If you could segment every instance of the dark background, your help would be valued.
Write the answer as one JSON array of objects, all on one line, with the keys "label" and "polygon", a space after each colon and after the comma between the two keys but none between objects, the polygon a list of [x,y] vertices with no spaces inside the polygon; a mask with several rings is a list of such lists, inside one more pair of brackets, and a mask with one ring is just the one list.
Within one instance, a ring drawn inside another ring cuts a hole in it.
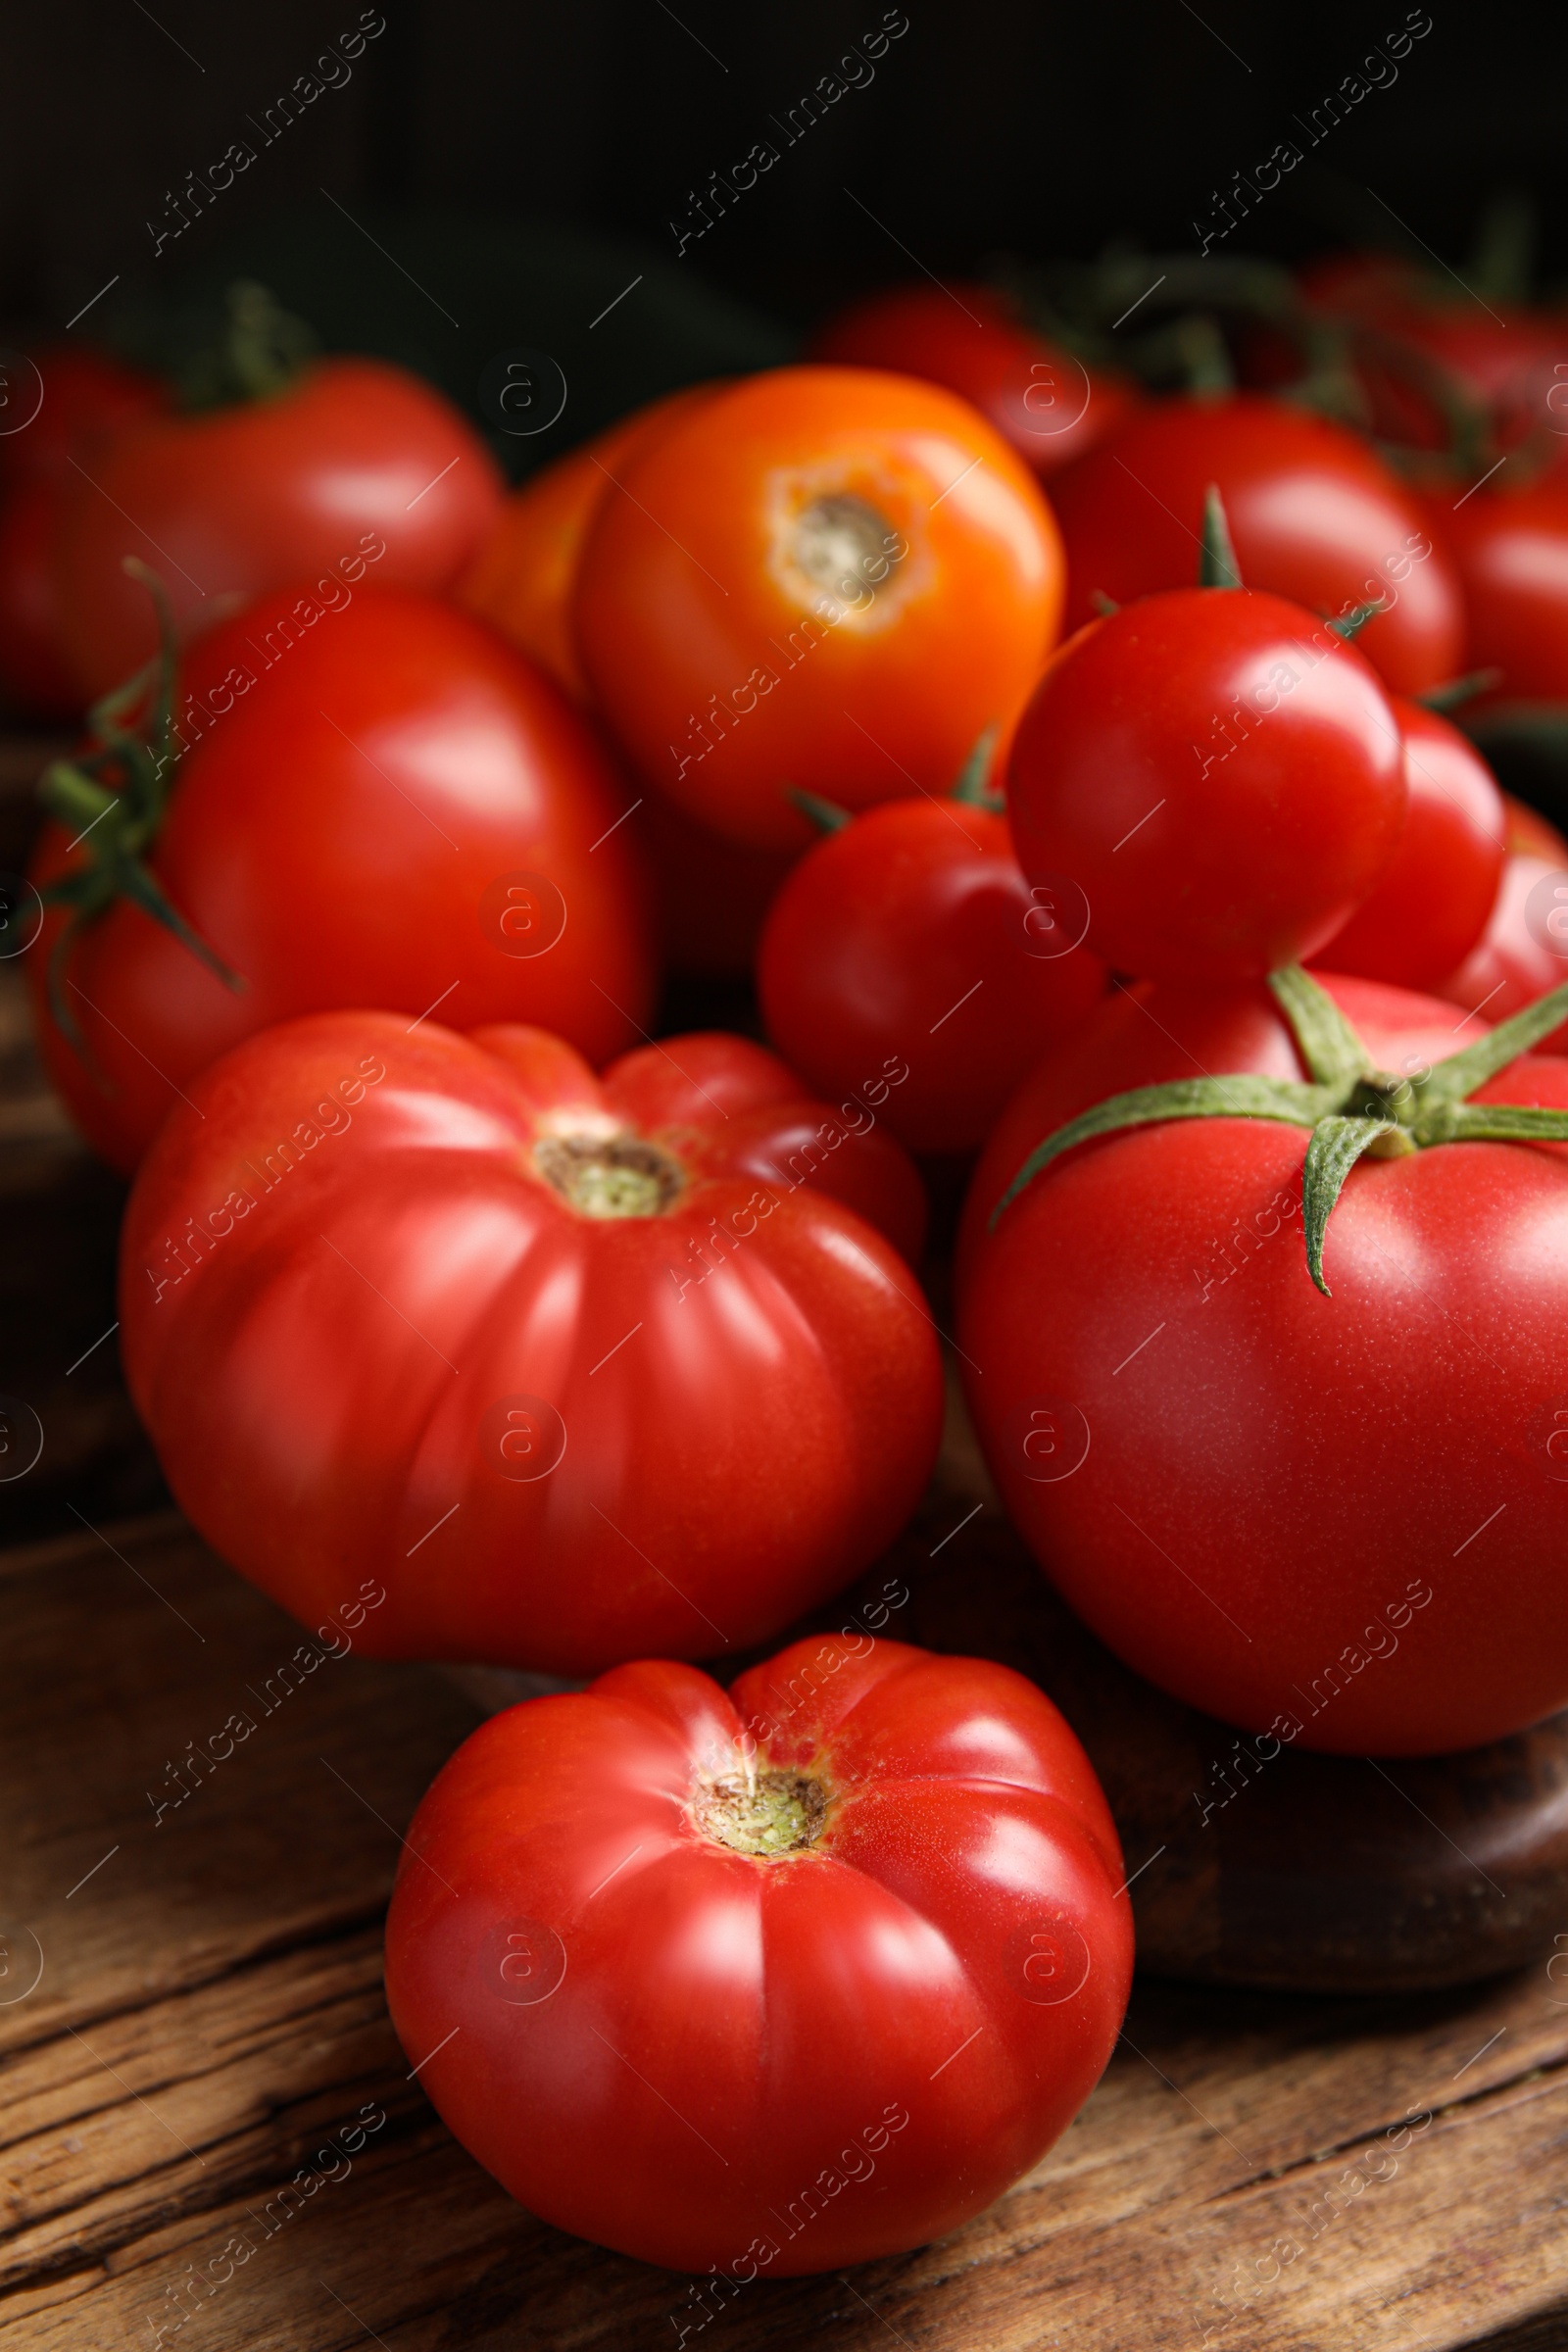
[{"label": "dark background", "polygon": [[[385,30],[366,46],[346,86],[326,91],[154,263],[147,221],[169,218],[168,192],[206,168],[360,16],[357,0],[273,0],[265,10],[205,0],[65,0],[13,11],[0,107],[0,314],[22,334],[59,331],[113,277],[74,331],[145,341],[147,317],[245,267],[270,271],[327,340],[370,343],[425,365],[470,400],[479,368],[503,344],[571,345],[572,405],[548,453],[592,427],[624,394],[606,379],[643,364],[649,390],[735,355],[781,356],[759,312],[794,334],[848,291],[913,272],[971,273],[999,256],[1092,255],[1116,237],[1193,253],[1214,190],[1260,160],[1407,15],[1401,5],[1292,9],[1208,0],[1078,7],[907,0],[908,30],[891,44],[868,86],[851,90],[677,264],[670,220],[690,218],[690,190],[743,157],[858,38],[883,22],[878,0],[792,9],[703,0],[579,0],[547,8],[483,0],[384,0]],[[1568,23],[1564,11],[1431,1],[1432,30],[1224,245],[1292,258],[1348,240],[1410,233],[1460,267],[1481,207],[1502,188],[1535,197],[1546,274],[1568,272],[1560,207]],[[589,343],[588,318],[642,267],[646,278]],[[658,355],[683,303],[698,351]],[[619,250],[552,239],[561,228],[616,239]]]}]

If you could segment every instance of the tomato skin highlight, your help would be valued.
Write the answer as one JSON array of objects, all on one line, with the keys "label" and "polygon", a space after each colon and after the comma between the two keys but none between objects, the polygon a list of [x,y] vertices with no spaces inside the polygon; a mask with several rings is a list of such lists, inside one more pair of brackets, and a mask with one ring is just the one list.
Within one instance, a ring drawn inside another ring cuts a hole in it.
[{"label": "tomato skin highlight", "polygon": [[464,1037],[394,1013],[321,1012],[254,1037],[192,1083],[142,1166],[123,1225],[121,1312],[126,1378],[180,1505],[223,1556],[310,1626],[367,1577],[388,1589],[361,1642],[371,1655],[484,1660],[577,1676],[645,1651],[694,1656],[765,1639],[854,1576],[891,1539],[917,1499],[937,1448],[943,1400],[937,1347],[910,1269],[877,1227],[917,1246],[921,1188],[891,1137],[849,1132],[771,1055],[745,1041],[701,1035],[635,1052],[599,1080],[562,1040],[514,1024]]},{"label": "tomato skin highlight", "polygon": [[[1070,1116],[1125,1088],[1206,1072],[1302,1076],[1294,1043],[1266,992],[1148,988],[1114,1001],[1075,1043],[1044,1060],[1010,1103],[976,1173],[960,1242],[958,1342],[985,1376],[964,1375],[981,1441],[1014,1522],[1068,1603],[1136,1672],[1230,1724],[1328,1752],[1421,1755],[1474,1746],[1538,1721],[1568,1701],[1568,1596],[1558,1571],[1568,1501],[1549,1444],[1568,1420],[1560,1339],[1568,1303],[1568,1155],[1561,1145],[1453,1144],[1354,1166],[1332,1213],[1323,1262],[1333,1298],[1317,1294],[1307,1274],[1299,1215],[1305,1130],[1251,1118],[1174,1121],[1087,1144],[1051,1165],[988,1231],[990,1214],[1034,1145]],[[1408,1074],[1484,1033],[1433,999],[1323,974],[1381,1068]],[[1474,1100],[1568,1105],[1568,1064],[1530,1054],[1486,1083]]]},{"label": "tomato skin highlight", "polygon": [[598,709],[642,776],[715,833],[759,849],[804,849],[812,831],[786,795],[793,782],[852,809],[919,789],[947,792],[984,728],[1010,722],[1056,635],[1062,594],[1058,533],[1032,474],[973,410],[937,387],[866,369],[781,368],[717,391],[631,455],[592,521],[577,581],[576,641]]},{"label": "tomato skin highlight", "polygon": [[1392,860],[1408,803],[1397,728],[1376,675],[1358,653],[1301,608],[1250,590],[1187,589],[1148,598],[1079,631],[1048,666],[1017,726],[1008,766],[1008,812],[1018,861],[1031,883],[1080,906],[1089,946],[1114,967],[1151,978],[1212,983],[1252,978],[1313,954],[1334,936]]},{"label": "tomato skin highlight", "polygon": [[1205,493],[1212,483],[1220,491],[1243,583],[1332,617],[1380,596],[1386,608],[1361,630],[1356,644],[1391,688],[1411,696],[1455,676],[1461,668],[1464,621],[1459,586],[1441,532],[1428,527],[1420,503],[1365,442],[1347,428],[1267,398],[1245,394],[1218,400],[1196,397],[1160,402],[1138,412],[1106,444],[1052,483],[1052,494],[1068,554],[1068,629],[1092,617],[1097,591],[1119,603],[1187,585],[1195,578]]},{"label": "tomato skin highlight", "polygon": [[[724,1691],[695,1669],[660,1661],[624,1666],[580,1692],[531,1701],[484,1724],[446,1766],[416,1814],[388,1918],[385,1978],[394,2024],[422,2083],[456,2135],[523,2204],[557,2226],[666,2268],[745,2280],[834,2269],[928,2241],[981,2210],[1045,2153],[1093,2087],[1112,2048],[1130,1984],[1133,1933],[1115,1829],[1086,1757],[1050,1700],[1009,1668],[858,1636],[798,1642]],[[704,1788],[755,1771],[807,1774],[828,1796],[816,1841],[787,1852],[739,1852],[703,1831]]]},{"label": "tomato skin highlight", "polygon": [[[52,914],[28,962],[38,1035],[52,1080],[89,1142],[119,1168],[132,1169],[181,1089],[215,1057],[259,1029],[311,1010],[371,1003],[416,1019],[436,1003],[450,1027],[524,1017],[561,1032],[596,1062],[625,1049],[648,1020],[654,988],[641,873],[619,818],[634,797],[584,721],[538,670],[482,625],[444,602],[360,583],[333,608],[286,589],[195,642],[181,667],[176,706],[188,741],[150,863],[174,906],[246,983],[236,994],[163,926],[123,900],[78,936],[67,962],[66,993],[87,1043],[86,1060],[53,1020],[45,988],[47,959],[64,917]],[[541,923],[562,921],[558,938],[539,954],[520,954],[506,877],[542,876]],[[74,862],[63,827],[42,833],[31,873],[38,884]]]},{"label": "tomato skin highlight", "polygon": [[1015,858],[1004,815],[951,799],[886,802],[819,841],[795,867],[772,904],[759,953],[758,987],[767,1029],[787,1060],[831,1097],[902,1065],[907,1074],[886,1097],[884,1116],[901,1141],[916,1152],[959,1152],[981,1145],[1014,1085],[1044,1050],[1084,1019],[1105,991],[1106,968],[1081,945],[1055,956]]},{"label": "tomato skin highlight", "polygon": [[158,417],[115,436],[89,480],[78,480],[64,518],[58,562],[67,652],[86,700],[126,680],[156,650],[156,631],[147,590],[122,571],[122,557],[134,556],[159,570],[182,627],[212,618],[215,598],[263,596],[295,580],[306,586],[369,557],[379,585],[441,593],[456,582],[496,521],[502,495],[499,468],[479,436],[442,395],[405,369],[364,358],[318,362],[287,392],[192,416]]},{"label": "tomato skin highlight", "polygon": [[[1498,893],[1506,851],[1507,819],[1495,778],[1474,746],[1447,719],[1400,697],[1391,701],[1401,739],[1409,803],[1404,826],[1389,866],[1345,927],[1312,957],[1313,964],[1415,990],[1438,990],[1485,934]],[[1494,1006],[1487,1017],[1494,1023],[1503,1013]]]}]

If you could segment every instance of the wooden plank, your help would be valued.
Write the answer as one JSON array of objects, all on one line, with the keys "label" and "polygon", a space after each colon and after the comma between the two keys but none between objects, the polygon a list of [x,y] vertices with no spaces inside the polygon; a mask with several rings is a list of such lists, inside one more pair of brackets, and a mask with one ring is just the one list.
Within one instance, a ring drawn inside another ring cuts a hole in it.
[{"label": "wooden plank", "polygon": [[[986,2215],[943,2244],[838,2278],[756,2284],[729,2297],[565,2238],[521,2213],[450,2142],[395,2044],[378,1991],[378,1923],[405,1823],[427,1778],[474,1717],[439,1672],[330,1659],[269,1709],[263,1695],[300,1633],[170,1518],[37,1546],[0,1565],[0,1765],[8,1794],[0,1874],[12,1984],[37,1937],[45,1965],[36,1988],[0,2006],[0,2345],[81,2352],[123,2341],[224,2352],[235,2343],[321,2352],[376,2338],[402,2352],[482,2347],[700,2346],[906,2345],[961,2352],[1055,2345],[1092,2352],[1212,2344],[1279,2352],[1366,2344],[1387,2352],[1568,2340],[1568,1986],[1539,1967],[1471,1991],[1340,2002],[1142,1983],[1107,2078],[1047,2162]],[[256,1732],[155,1826],[167,1766],[247,1704]]]}]

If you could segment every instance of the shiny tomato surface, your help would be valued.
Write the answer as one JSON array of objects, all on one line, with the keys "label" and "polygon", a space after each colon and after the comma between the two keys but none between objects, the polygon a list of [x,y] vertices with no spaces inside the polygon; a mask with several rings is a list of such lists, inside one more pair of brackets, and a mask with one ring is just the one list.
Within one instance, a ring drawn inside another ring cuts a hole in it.
[{"label": "shiny tomato surface", "polygon": [[1208,981],[1251,978],[1316,952],[1336,933],[1389,865],[1404,822],[1407,798],[1398,729],[1377,677],[1360,654],[1303,609],[1250,590],[1190,589],[1149,598],[1080,631],[1051,663],[1020,719],[1008,763],[1008,809],[1017,858],[1043,907],[1113,966],[1142,977]]},{"label": "shiny tomato surface", "polygon": [[1206,492],[1211,484],[1220,491],[1243,583],[1333,617],[1379,598],[1384,609],[1359,633],[1356,644],[1391,688],[1413,695],[1454,676],[1462,665],[1464,613],[1454,569],[1417,501],[1370,447],[1350,430],[1278,401],[1247,393],[1220,399],[1174,399],[1147,407],[1051,488],[1067,550],[1069,629],[1092,616],[1097,593],[1121,603],[1195,581]]},{"label": "shiny tomato surface", "polygon": [[591,525],[577,582],[576,638],[597,706],[643,776],[713,831],[757,848],[804,848],[812,830],[787,797],[793,783],[854,809],[917,789],[947,791],[982,731],[1013,717],[1056,634],[1062,593],[1058,534],[1032,474],[970,406],[936,386],[867,369],[779,368],[712,393],[629,457]]},{"label": "shiny tomato surface", "polygon": [[829,1112],[771,1055],[743,1040],[698,1034],[637,1051],[598,1080],[569,1047],[536,1029],[495,1027],[468,1039],[399,1014],[339,1012],[285,1024],[252,1040],[195,1080],[143,1165],[126,1216],[122,1258],[122,1345],[133,1396],[180,1506],[224,1557],[309,1625],[369,1576],[388,1590],[362,1641],[374,1655],[483,1660],[577,1676],[640,1654],[701,1655],[764,1640],[843,1584],[890,1541],[918,1497],[937,1448],[943,1398],[937,1345],[910,1267],[882,1234],[917,1249],[923,1204],[919,1179],[868,1111]]},{"label": "shiny tomato surface", "polygon": [[741,1677],[728,1693],[695,1668],[661,1661],[622,1666],[581,1691],[532,1700],[484,1724],[445,1769],[414,1817],[387,1925],[387,1999],[408,2058],[450,2129],[512,2193],[547,2221],[651,2262],[741,2281],[840,2268],[939,2237],[981,2210],[1041,2157],[1088,2095],[1110,2055],[1130,1984],[1133,1932],[1116,1834],[1088,1758],[1044,1693],[1007,1668],[856,1634],[802,1642]]},{"label": "shiny tomato surface", "polygon": [[210,621],[228,608],[215,600],[260,597],[290,582],[335,576],[378,542],[376,578],[382,586],[444,592],[464,573],[494,522],[501,504],[501,475],[481,438],[441,394],[407,370],[368,359],[334,359],[314,365],[292,390],[197,414],[156,418],[120,433],[73,493],[63,526],[58,568],[68,652],[84,695],[91,698],[123,682],[155,652],[156,634],[148,595],[122,567],[128,555],[160,572],[181,624]]},{"label": "shiny tomato surface", "polygon": [[1435,531],[1441,530],[1451,547],[1465,592],[1467,633],[1461,667],[1467,670],[1494,670],[1500,674],[1475,709],[1490,703],[1519,701],[1568,702],[1568,483],[1544,479],[1516,487],[1496,487],[1507,480],[1506,466],[1492,486],[1463,497],[1433,497],[1426,502]]},{"label": "shiny tomato surface", "polygon": [[[621,816],[634,798],[583,719],[524,657],[454,606],[360,582],[270,597],[194,643],[181,668],[174,708],[184,742],[165,821],[147,860],[174,907],[244,983],[233,991],[162,923],[122,898],[68,950],[62,982],[82,1049],[54,1022],[44,980],[63,915],[52,913],[28,958],[39,1036],[52,1078],[89,1141],[119,1167],[130,1169],[192,1076],[244,1036],[307,1010],[369,1004],[465,1029],[515,1017],[550,1025],[597,1062],[629,1046],[649,1016],[653,984],[642,881]],[[40,886],[92,855],[51,824],[39,843],[32,877]]]},{"label": "shiny tomato surface", "polygon": [[[1472,1141],[1359,1160],[1349,1171],[1326,1230],[1326,1298],[1308,1275],[1300,1213],[1306,1129],[1255,1116],[1176,1119],[1084,1143],[1037,1175],[990,1230],[990,1214],[1039,1141],[1094,1103],[1136,1086],[1247,1071],[1298,1080],[1305,1072],[1268,992],[1151,989],[1119,997],[1019,1089],[975,1174],[962,1244],[958,1326],[971,1410],[1008,1511],[1057,1590],[1126,1663],[1177,1696],[1252,1734],[1330,1752],[1397,1755],[1461,1750],[1517,1730],[1568,1704],[1568,1589],[1560,1570],[1568,1527],[1568,1390],[1562,1336],[1568,1312],[1568,1146]],[[1435,999],[1324,975],[1380,1069],[1409,1076],[1486,1032]],[[1568,1106],[1568,1063],[1529,1054],[1486,1083],[1474,1100]]]}]

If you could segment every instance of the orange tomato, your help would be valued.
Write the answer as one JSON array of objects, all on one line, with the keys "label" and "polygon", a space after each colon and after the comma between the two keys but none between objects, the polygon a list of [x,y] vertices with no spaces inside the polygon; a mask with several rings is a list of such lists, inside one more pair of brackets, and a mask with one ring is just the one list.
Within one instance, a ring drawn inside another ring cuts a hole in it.
[{"label": "orange tomato", "polygon": [[796,849],[812,831],[787,795],[793,783],[855,810],[915,789],[946,793],[984,728],[1011,721],[1058,632],[1063,593],[1063,554],[1054,517],[1030,471],[977,412],[943,388],[881,371],[808,366],[772,370],[718,391],[631,452],[591,520],[573,608],[578,650],[599,710],[644,776],[713,832],[760,849]]},{"label": "orange tomato", "polygon": [[591,699],[573,640],[570,610],[578,563],[590,520],[626,454],[708,387],[693,387],[650,404],[543,468],[506,500],[494,532],[457,591],[459,600],[536,661],[580,705]]}]

